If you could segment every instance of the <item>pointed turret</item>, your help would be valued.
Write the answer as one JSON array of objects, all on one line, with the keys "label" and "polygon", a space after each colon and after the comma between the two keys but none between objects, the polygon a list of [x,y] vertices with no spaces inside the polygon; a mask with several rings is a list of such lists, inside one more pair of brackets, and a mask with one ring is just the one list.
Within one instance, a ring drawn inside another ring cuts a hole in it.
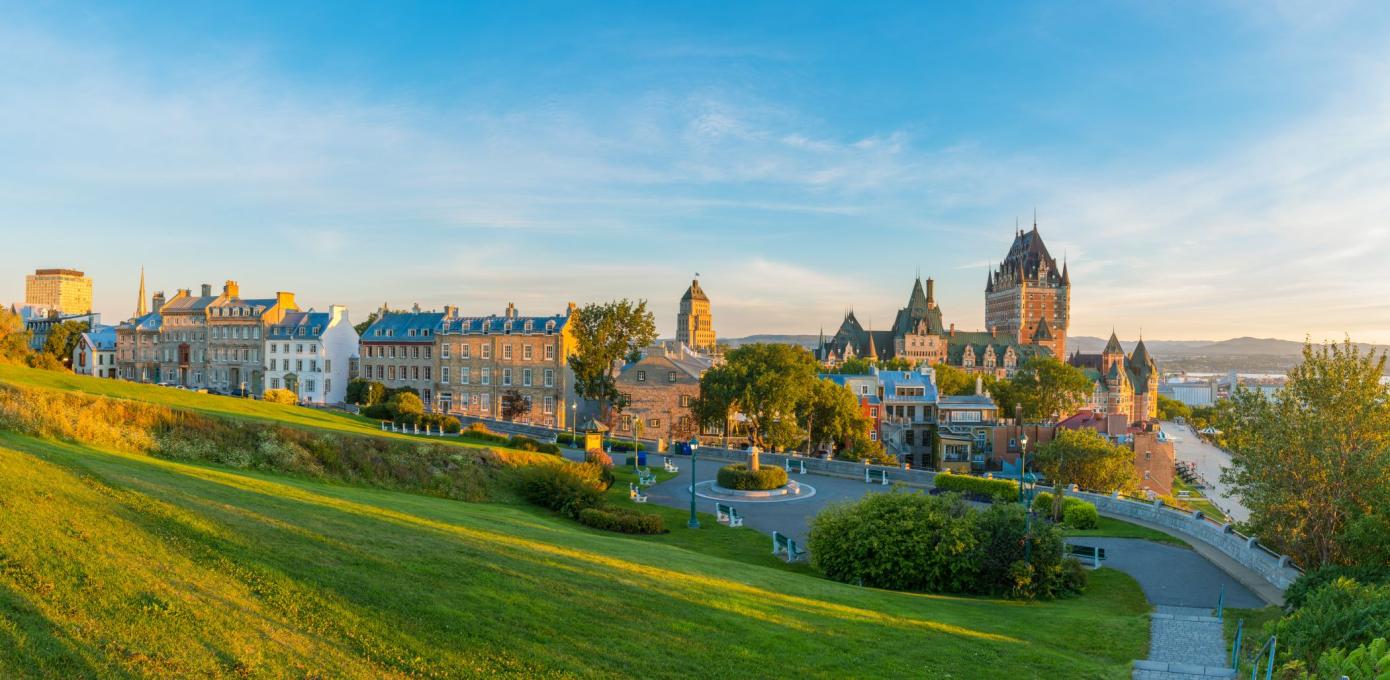
[{"label": "pointed turret", "polygon": [[145,275],[143,265],[140,273],[139,290],[137,300],[137,306],[135,314],[135,318],[139,318],[145,316],[148,312],[146,304],[146,294]]},{"label": "pointed turret", "polygon": [[1062,276],[1061,281],[1063,285],[1068,286],[1070,285],[1069,274],[1067,263],[1064,257],[1064,264],[1062,272]]},{"label": "pointed turret", "polygon": [[1124,352],[1115,332],[1112,329],[1112,334],[1102,353],[1104,355],[1119,354],[1123,355]]}]

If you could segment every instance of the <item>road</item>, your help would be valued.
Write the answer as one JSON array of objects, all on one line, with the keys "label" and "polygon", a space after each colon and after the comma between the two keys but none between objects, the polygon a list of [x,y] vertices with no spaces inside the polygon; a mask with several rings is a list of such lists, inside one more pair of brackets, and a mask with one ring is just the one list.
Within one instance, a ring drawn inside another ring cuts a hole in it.
[{"label": "road", "polygon": [[1225,511],[1236,521],[1245,521],[1249,519],[1249,512],[1220,480],[1222,470],[1230,464],[1230,454],[1203,441],[1190,426],[1164,421],[1162,425],[1162,430],[1178,438],[1174,448],[1177,460],[1193,462],[1201,474],[1211,486],[1203,492],[1217,505]]}]

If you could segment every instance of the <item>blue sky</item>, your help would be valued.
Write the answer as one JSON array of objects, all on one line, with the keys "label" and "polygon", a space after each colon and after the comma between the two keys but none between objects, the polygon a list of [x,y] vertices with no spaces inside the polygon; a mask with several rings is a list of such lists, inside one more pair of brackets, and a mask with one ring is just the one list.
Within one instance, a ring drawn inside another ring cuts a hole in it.
[{"label": "blue sky", "polygon": [[0,3],[0,235],[0,300],[19,300],[25,271],[46,265],[82,268],[95,276],[97,307],[112,321],[130,314],[142,264],[152,291],[237,279],[247,293],[293,290],[304,306],[459,305],[468,313],[560,311],[565,303],[629,296],[652,300],[662,332],[673,332],[676,301],[698,270],[721,335],[832,330],[847,307],[886,326],[919,272],[933,277],[948,322],[980,328],[986,265],[1006,252],[1016,220],[1037,221],[1054,254],[1068,257],[1074,280],[1073,333],[1183,339],[1249,335],[1390,342],[1390,44],[1390,3],[1012,3],[424,3],[70,4]]}]

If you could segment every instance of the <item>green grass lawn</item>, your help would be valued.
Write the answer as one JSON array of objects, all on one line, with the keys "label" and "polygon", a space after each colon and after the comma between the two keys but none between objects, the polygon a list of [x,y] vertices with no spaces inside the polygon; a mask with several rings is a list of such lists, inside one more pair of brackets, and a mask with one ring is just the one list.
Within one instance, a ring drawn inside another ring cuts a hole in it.
[{"label": "green grass lawn", "polygon": [[[1175,476],[1173,480],[1173,495],[1178,502],[1189,506],[1194,510],[1199,510],[1205,515],[1222,521],[1227,517],[1225,513],[1206,498],[1201,490],[1186,483],[1179,477]],[[1186,499],[1177,499],[1177,492],[1187,490],[1192,496]]]},{"label": "green grass lawn", "polygon": [[1249,662],[1253,661],[1253,656],[1266,641],[1268,636],[1261,632],[1266,623],[1276,620],[1284,614],[1279,606],[1268,606],[1263,608],[1251,609],[1225,608],[1223,618],[1224,635],[1228,651],[1234,642],[1238,627],[1243,627],[1242,638],[1241,663],[1245,668],[1249,668]]},{"label": "green grass lawn", "polygon": [[1097,529],[1081,530],[1068,529],[1063,532],[1068,537],[1106,537],[1143,539],[1191,549],[1191,545],[1182,539],[1164,532],[1106,516],[1101,516],[1098,520],[1098,525]]},{"label": "green grass lawn", "polygon": [[[593,531],[532,508],[493,503],[476,504],[116,453],[0,432],[0,677],[419,677],[770,677],[1129,677],[1130,662],[1146,654],[1148,604],[1132,579],[1108,568],[1092,573],[1089,593],[1077,599],[1030,604],[975,598],[893,593],[833,583],[776,563],[759,533],[713,525],[696,532],[685,529],[679,510],[644,508],[672,514],[670,535],[629,537]],[[171,399],[208,410],[207,396],[171,392]],[[122,383],[109,382],[109,393],[121,397]],[[246,403],[255,412],[272,405]]]}]

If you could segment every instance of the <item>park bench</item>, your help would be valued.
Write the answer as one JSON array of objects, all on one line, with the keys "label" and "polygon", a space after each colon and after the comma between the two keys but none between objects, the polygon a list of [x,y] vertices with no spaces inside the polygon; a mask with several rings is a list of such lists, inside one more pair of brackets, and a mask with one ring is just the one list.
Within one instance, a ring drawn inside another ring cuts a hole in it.
[{"label": "park bench", "polygon": [[866,468],[864,472],[864,481],[869,484],[878,483],[884,485],[889,485],[885,470]]},{"label": "park bench", "polygon": [[648,498],[646,494],[642,493],[640,488],[637,484],[629,483],[629,498],[638,503],[646,503]]},{"label": "park bench", "polygon": [[656,483],[655,475],[648,468],[638,468],[638,483],[644,486],[649,486]]},{"label": "park bench", "polygon": [[794,539],[789,536],[780,533],[774,530],[772,534],[773,542],[773,552],[774,556],[785,556],[786,561],[790,563],[797,561],[805,556],[806,552],[802,549],[798,547]]},{"label": "park bench", "polygon": [[736,508],[730,505],[716,502],[716,514],[718,522],[726,524],[731,527],[738,527],[743,525],[743,519],[739,514]]},{"label": "park bench", "polygon": [[665,458],[663,464],[665,471],[673,473],[677,473],[679,471],[679,467],[675,463],[674,464],[669,456]]},{"label": "park bench", "polygon": [[792,458],[788,458],[785,462],[785,468],[788,473],[795,472],[799,474],[805,474],[806,470],[804,465],[804,461],[798,460],[795,461],[796,465],[794,467]]},{"label": "park bench", "polygon": [[1089,560],[1094,568],[1100,568],[1100,562],[1106,559],[1106,553],[1104,548],[1098,547],[1079,545],[1067,544],[1066,549],[1068,555],[1080,558],[1084,560]]}]

